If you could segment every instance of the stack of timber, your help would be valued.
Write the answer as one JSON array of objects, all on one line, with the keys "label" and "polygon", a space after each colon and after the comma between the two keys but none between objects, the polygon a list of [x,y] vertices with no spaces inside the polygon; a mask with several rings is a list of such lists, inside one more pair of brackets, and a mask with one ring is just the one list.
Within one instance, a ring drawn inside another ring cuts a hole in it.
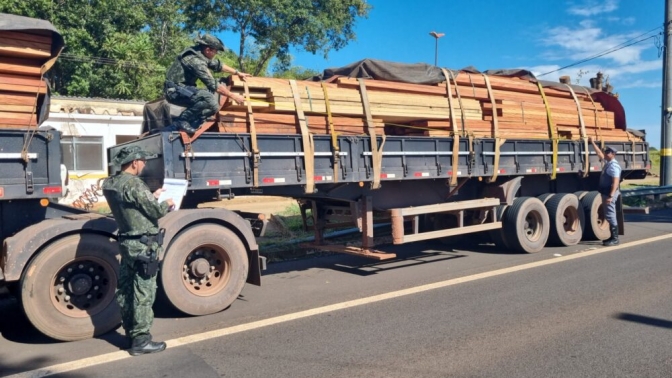
[{"label": "stack of timber", "polygon": [[0,128],[19,128],[36,127],[38,123],[38,106],[43,100],[47,92],[46,82],[42,78],[45,65],[52,57],[52,32],[39,30],[0,30]]},{"label": "stack of timber", "polygon": [[[625,130],[624,119],[619,125],[613,100],[601,102],[602,97],[591,95],[596,91],[574,86],[572,92],[559,83],[540,89],[536,82],[528,79],[489,75],[489,86],[482,74],[459,72],[453,80],[435,85],[426,85],[363,79],[364,93],[359,79],[339,77],[330,82],[296,81],[294,87],[287,79],[248,77],[244,82],[235,75],[230,80],[231,91],[245,97],[245,85],[250,99],[249,103],[257,133],[287,134],[299,133],[297,104],[304,114],[310,132],[314,134],[330,134],[330,117],[335,133],[345,135],[369,134],[366,112],[368,107],[375,134],[431,136],[468,136],[478,138],[527,139],[550,139],[579,140],[584,137],[613,141],[639,141],[640,139]],[[226,104],[219,114],[218,132],[249,133],[248,104]]]}]

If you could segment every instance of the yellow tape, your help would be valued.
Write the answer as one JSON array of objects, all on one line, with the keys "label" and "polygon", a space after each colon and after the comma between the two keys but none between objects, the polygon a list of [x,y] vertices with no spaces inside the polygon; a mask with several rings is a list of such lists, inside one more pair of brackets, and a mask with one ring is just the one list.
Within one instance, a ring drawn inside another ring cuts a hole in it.
[{"label": "yellow tape", "polygon": [[662,148],[664,149],[660,149],[660,156],[672,156],[672,149],[668,148]]}]

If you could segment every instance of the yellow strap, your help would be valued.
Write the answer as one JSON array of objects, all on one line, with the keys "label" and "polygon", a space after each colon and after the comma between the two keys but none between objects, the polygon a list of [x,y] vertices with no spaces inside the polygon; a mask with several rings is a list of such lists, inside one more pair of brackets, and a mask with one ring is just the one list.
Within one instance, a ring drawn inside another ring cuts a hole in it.
[{"label": "yellow strap", "polygon": [[[444,68],[441,69],[446,79],[446,87],[447,95],[449,106],[449,111],[450,117],[451,127],[453,134],[452,164],[452,172],[450,182],[450,186],[457,186],[457,174],[459,166],[459,134],[457,131],[457,124],[455,121],[454,107],[453,107],[451,83],[452,73],[449,77],[448,71]],[[463,111],[460,103],[460,110],[463,115]]]},{"label": "yellow strap", "polygon": [[260,152],[258,148],[256,128],[252,106],[251,104],[249,87],[247,82],[243,82],[246,102],[247,104],[247,120],[249,125],[250,133],[251,143],[253,158],[253,187],[259,187],[259,172],[260,156]]},{"label": "yellow strap", "polygon": [[588,177],[590,168],[589,161],[590,152],[588,144],[588,138],[585,125],[584,119],[582,113],[582,108],[579,100],[576,94],[573,89],[569,84],[565,84],[569,90],[576,104],[577,108],[578,117],[580,125],[580,130],[581,136],[584,146],[584,151],[585,155],[584,162],[584,167],[582,177]]},{"label": "yellow strap", "polygon": [[321,82],[322,87],[324,95],[326,110],[327,114],[327,118],[331,135],[331,140],[334,163],[333,183],[338,183],[338,177],[340,158],[340,149],[338,145],[337,133],[334,128],[328,93],[328,90],[325,82]]},{"label": "yellow strap", "polygon": [[553,120],[550,105],[540,82],[537,82],[538,87],[546,108],[548,125],[549,129],[549,135],[552,141],[553,154],[552,157],[552,167],[551,180],[556,179],[557,168],[558,148],[558,138],[556,126]]},{"label": "yellow strap", "polygon": [[598,110],[596,105],[590,93],[586,87],[583,87],[584,90],[586,94],[590,100],[593,106],[594,115],[596,128],[597,132],[596,133],[598,140],[601,141],[602,140],[601,133],[601,127],[599,121]]},{"label": "yellow strap", "polygon": [[363,107],[366,117],[367,127],[370,138],[373,168],[373,176],[372,189],[380,189],[380,177],[382,169],[382,153],[385,142],[385,134],[382,134],[382,142],[379,149],[377,145],[377,137],[369,104],[365,81],[361,78],[358,79],[360,86],[360,91]]},{"label": "yellow strap", "polygon": [[486,180],[489,182],[493,182],[497,179],[499,172],[500,148],[504,143],[505,139],[500,140],[499,136],[498,127],[498,121],[496,99],[495,99],[491,84],[488,76],[482,73],[488,92],[488,96],[491,102],[493,111],[493,137],[495,140],[495,154],[493,171],[493,175]]},{"label": "yellow strap", "polygon": [[309,133],[306,119],[302,107],[300,93],[295,80],[291,79],[289,82],[292,90],[297,116],[297,120],[301,129],[305,168],[306,174],[306,180],[305,193],[311,194],[315,192],[314,175],[314,148],[312,135]]}]

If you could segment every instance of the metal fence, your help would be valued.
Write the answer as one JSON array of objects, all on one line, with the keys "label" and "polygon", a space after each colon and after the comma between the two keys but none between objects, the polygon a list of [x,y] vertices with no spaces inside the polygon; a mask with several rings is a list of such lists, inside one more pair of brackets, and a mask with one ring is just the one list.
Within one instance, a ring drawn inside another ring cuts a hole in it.
[{"label": "metal fence", "polygon": [[641,187],[633,189],[622,190],[621,193],[623,197],[633,197],[651,195],[658,195],[672,193],[672,186],[648,186],[646,187]]}]

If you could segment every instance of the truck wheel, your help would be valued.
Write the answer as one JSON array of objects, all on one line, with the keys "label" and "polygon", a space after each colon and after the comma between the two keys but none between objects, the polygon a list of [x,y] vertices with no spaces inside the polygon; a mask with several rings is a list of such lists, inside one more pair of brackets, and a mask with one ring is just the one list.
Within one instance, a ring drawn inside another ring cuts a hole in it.
[{"label": "truck wheel", "polygon": [[550,223],[549,238],[549,242],[554,245],[568,246],[577,244],[581,241],[582,233],[581,221],[579,215],[579,202],[577,197],[573,194],[557,194],[545,204],[549,214]]},{"label": "truck wheel", "polygon": [[578,192],[574,192],[574,194],[578,199],[580,201],[590,192],[586,191],[576,191]]},{"label": "truck wheel", "polygon": [[[490,237],[492,241],[497,247],[505,249],[511,249],[507,242],[505,237],[504,228],[501,228],[488,231]],[[500,205],[496,207],[497,220],[503,223],[503,217],[509,206],[507,205]]]},{"label": "truck wheel", "polygon": [[513,205],[510,206],[504,214],[503,221],[503,229],[506,236],[507,243],[511,249],[528,253],[533,253],[541,251],[546,243],[549,233],[549,218],[547,210],[539,199],[531,197],[521,197],[514,200]]},{"label": "truck wheel", "polygon": [[35,327],[44,334],[57,340],[70,341],[85,339],[100,335],[117,328],[121,321],[120,312],[115,297],[115,293],[119,271],[119,257],[118,244],[113,240],[105,236],[92,234],[77,234],[58,240],[45,248],[29,263],[21,280],[21,299],[23,308],[28,318]]},{"label": "truck wheel", "polygon": [[547,193],[536,197],[544,204],[546,204],[551,198],[551,197],[555,196],[555,193]]},{"label": "truck wheel", "polygon": [[202,315],[211,314],[225,309],[236,299],[242,290],[247,278],[249,263],[245,246],[233,232],[223,226],[212,224],[204,224],[191,227],[179,235],[171,244],[163,260],[160,275],[163,292],[170,303],[177,309],[189,315]]},{"label": "truck wheel", "polygon": [[610,236],[609,225],[605,217],[602,205],[602,199],[600,193],[596,191],[588,193],[581,201],[581,205],[583,209],[585,218],[584,240],[607,240]]}]

